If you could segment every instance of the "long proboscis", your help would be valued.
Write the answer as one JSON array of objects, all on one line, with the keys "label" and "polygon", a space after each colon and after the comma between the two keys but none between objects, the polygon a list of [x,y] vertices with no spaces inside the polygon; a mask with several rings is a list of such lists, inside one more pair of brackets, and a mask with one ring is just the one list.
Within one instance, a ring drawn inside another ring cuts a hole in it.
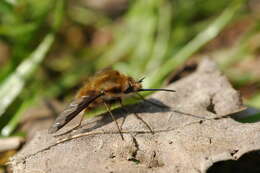
[{"label": "long proboscis", "polygon": [[145,91],[160,91],[173,92],[177,92],[175,90],[165,89],[139,89],[138,92]]}]

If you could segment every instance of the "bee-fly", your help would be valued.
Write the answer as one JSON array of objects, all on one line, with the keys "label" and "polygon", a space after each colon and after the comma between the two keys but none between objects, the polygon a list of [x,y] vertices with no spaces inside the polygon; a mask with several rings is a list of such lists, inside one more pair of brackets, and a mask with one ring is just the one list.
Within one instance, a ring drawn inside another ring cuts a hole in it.
[{"label": "bee-fly", "polygon": [[[57,118],[49,130],[49,133],[55,133],[64,126],[83,110],[88,111],[102,105],[104,105],[112,118],[115,122],[123,140],[123,136],[121,130],[115,118],[111,112],[110,109],[111,104],[117,102],[121,103],[121,107],[122,105],[121,99],[129,95],[143,91],[164,91],[175,92],[174,90],[162,89],[143,89],[141,83],[143,79],[136,81],[131,77],[123,74],[115,70],[109,69],[104,69],[89,79],[85,85],[79,90],[73,102],[71,102],[68,106]],[[81,119],[78,126],[80,126],[83,119],[83,114]],[[147,123],[145,123],[148,127],[152,132],[152,130]],[[135,115],[140,119],[140,118],[136,113]]]}]

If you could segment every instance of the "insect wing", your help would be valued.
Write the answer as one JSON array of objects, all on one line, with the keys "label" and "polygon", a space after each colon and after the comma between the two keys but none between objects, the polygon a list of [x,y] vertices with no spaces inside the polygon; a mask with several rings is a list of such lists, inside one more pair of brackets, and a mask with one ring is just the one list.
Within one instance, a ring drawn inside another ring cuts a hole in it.
[{"label": "insect wing", "polygon": [[49,128],[48,133],[54,133],[56,132],[64,126],[70,121],[83,110],[90,104],[98,98],[104,94],[102,93],[100,93],[100,94],[88,96],[83,96],[80,98],[75,100],[69,104],[66,108],[57,118],[51,127]]}]

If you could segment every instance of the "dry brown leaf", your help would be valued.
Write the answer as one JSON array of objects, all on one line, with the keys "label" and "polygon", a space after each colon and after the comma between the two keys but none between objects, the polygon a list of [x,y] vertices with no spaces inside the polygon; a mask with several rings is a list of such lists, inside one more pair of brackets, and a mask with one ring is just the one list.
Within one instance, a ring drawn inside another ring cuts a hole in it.
[{"label": "dry brown leaf", "polygon": [[[26,147],[17,155],[11,160],[10,164],[15,173],[44,172],[61,173],[82,172],[122,172],[126,173],[131,172],[178,172],[182,173],[193,172],[205,172],[214,163],[222,160],[237,159],[242,155],[247,152],[260,149],[260,123],[248,124],[244,124],[237,122],[231,118],[222,116],[244,109],[243,108],[239,93],[235,91],[227,80],[212,61],[206,59],[201,62],[196,72],[180,80],[169,86],[169,88],[176,90],[176,93],[159,92],[153,95],[150,99],[152,101],[160,102],[172,108],[169,109],[159,108],[144,102],[134,105],[127,106],[131,112],[138,112],[141,117],[154,129],[155,134],[150,134],[145,125],[132,114],[127,115],[123,127],[125,140],[123,142],[118,133],[108,134],[99,134],[103,131],[116,131],[116,127],[109,116],[100,116],[95,123],[85,123],[79,131],[84,132],[86,136],[71,140],[55,145],[57,139],[47,134],[47,130],[38,132]],[[118,119],[121,124],[125,114],[121,108],[113,111]]]}]

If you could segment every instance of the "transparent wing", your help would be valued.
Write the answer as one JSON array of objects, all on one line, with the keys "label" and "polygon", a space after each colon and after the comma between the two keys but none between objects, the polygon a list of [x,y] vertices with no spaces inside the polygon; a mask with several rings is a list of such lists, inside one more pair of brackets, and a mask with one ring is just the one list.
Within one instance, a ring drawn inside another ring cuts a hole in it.
[{"label": "transparent wing", "polygon": [[53,124],[49,129],[48,132],[50,133],[54,133],[56,132],[64,126],[70,121],[90,104],[98,98],[104,94],[102,93],[100,93],[100,94],[88,96],[83,96],[80,98],[75,100],[68,105],[65,109],[57,118]]}]

